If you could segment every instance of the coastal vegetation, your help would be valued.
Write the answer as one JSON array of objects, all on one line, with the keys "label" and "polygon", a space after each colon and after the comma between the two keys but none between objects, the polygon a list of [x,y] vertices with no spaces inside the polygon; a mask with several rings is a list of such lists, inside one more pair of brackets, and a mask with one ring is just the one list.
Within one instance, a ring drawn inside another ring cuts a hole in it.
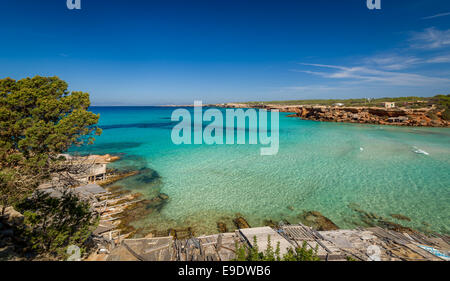
[{"label": "coastal vegetation", "polygon": [[280,245],[279,241],[274,249],[271,243],[270,234],[267,238],[267,248],[263,251],[259,251],[259,249],[256,236],[254,236],[253,247],[248,248],[242,244],[236,243],[235,249],[236,255],[235,261],[320,261],[320,259],[317,255],[318,248],[313,249],[308,247],[306,241],[304,241],[301,247],[296,247],[295,249],[289,248],[285,254],[281,256],[280,251]]},{"label": "coastal vegetation", "polygon": [[[61,154],[73,146],[92,143],[101,130],[96,125],[100,116],[89,111],[89,94],[80,92],[69,92],[65,82],[55,77],[38,77],[16,81],[9,78],[0,80],[0,206],[1,216],[11,206],[22,215],[23,221],[11,227],[14,232],[13,239],[24,257],[32,259],[66,259],[69,245],[77,246],[84,255],[89,249],[92,241],[91,234],[99,219],[89,204],[70,193],[65,193],[59,198],[54,198],[45,193],[37,192],[38,185],[48,180],[50,176],[62,171],[66,166],[62,164]],[[139,178],[143,183],[148,183],[154,179],[160,180],[151,169],[141,169],[137,171],[108,171],[111,176],[97,183],[107,188],[110,193],[103,200],[110,209],[108,212],[102,211],[102,220],[114,222],[114,226],[122,233],[119,237],[148,237],[171,236],[178,240],[190,239],[195,235],[196,227],[192,225],[175,229],[169,228],[161,230],[154,225],[140,225],[131,223],[160,211],[169,202],[169,196],[157,189],[157,194],[150,195],[132,192],[112,183],[127,177]],[[258,248],[246,245],[236,246],[236,260],[265,261],[289,261],[318,260],[317,249],[310,249],[305,243],[300,247],[288,249],[286,254],[280,255],[280,244],[272,247],[269,235],[266,250],[260,252]],[[417,234],[415,230],[401,224],[417,220],[398,213],[390,214],[390,218],[380,216],[352,204],[351,209],[355,211],[353,224],[368,227],[378,226],[393,231]],[[295,219],[317,231],[337,230],[338,226],[319,212],[306,210],[296,216]],[[235,229],[251,228],[242,214],[236,214],[235,218],[230,217],[217,222],[219,232],[230,232]],[[429,114],[436,112],[436,116],[443,116],[449,112],[449,96],[443,95],[425,99],[423,105],[435,105]],[[422,104],[421,97],[410,103],[406,97],[403,102],[412,107]],[[272,217],[263,223],[275,229],[280,228]],[[292,213],[300,204],[287,207]],[[376,112],[384,109],[370,108]],[[335,102],[340,100],[329,100]]]},{"label": "coastal vegetation", "polygon": [[438,109],[443,111],[442,114],[442,118],[447,121],[450,121],[450,95],[437,95],[430,100],[435,103],[436,103]]},{"label": "coastal vegetation", "polygon": [[17,234],[25,243],[25,248],[30,250],[35,254],[40,254],[49,258],[56,257],[67,258],[66,246],[75,245],[80,249],[81,256],[86,251],[88,239],[98,219],[91,211],[88,203],[80,200],[77,196],[72,193],[66,193],[60,198],[54,198],[43,192],[38,192],[33,196],[24,200],[17,205],[17,210],[23,214],[25,219],[23,224],[17,228]]},{"label": "coastal vegetation", "polygon": [[56,172],[60,172],[61,164],[60,154],[67,151],[71,146],[92,143],[97,135],[101,135],[101,129],[96,126],[100,116],[87,110],[90,105],[89,94],[77,91],[68,92],[68,84],[57,77],[36,77],[16,80],[9,78],[0,79],[0,218],[4,215],[6,208],[12,206],[24,212],[25,216],[25,225],[16,227],[14,237],[25,245],[25,249],[31,249],[39,254],[44,253],[52,255],[59,255],[62,249],[72,243],[76,245],[84,242],[87,235],[87,228],[91,225],[93,220],[86,205],[70,195],[66,195],[59,199],[51,199],[46,196],[39,195],[35,197],[31,197],[38,186]]},{"label": "coastal vegetation", "polygon": [[393,97],[375,98],[337,99],[320,99],[298,100],[276,101],[256,101],[248,102],[248,104],[253,105],[265,105],[269,104],[286,105],[320,105],[329,106],[340,103],[346,106],[363,106],[372,107],[380,106],[384,102],[394,102],[401,106],[412,108],[418,107],[427,106],[434,104],[442,105],[442,107],[448,106],[450,95],[438,95],[433,97],[418,97],[414,96],[404,97]]}]

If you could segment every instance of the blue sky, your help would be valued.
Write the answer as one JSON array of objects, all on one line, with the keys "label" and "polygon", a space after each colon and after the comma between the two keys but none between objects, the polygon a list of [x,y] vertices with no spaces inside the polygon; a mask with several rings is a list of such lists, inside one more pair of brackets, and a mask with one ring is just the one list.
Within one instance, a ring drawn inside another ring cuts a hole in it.
[{"label": "blue sky", "polygon": [[0,15],[1,40],[0,49],[0,77],[21,78],[34,75],[57,76],[69,83],[70,89],[90,92],[93,105],[136,105],[191,104],[197,98],[206,103],[239,101],[368,97],[450,94],[450,0],[381,0],[382,10],[368,10],[366,0],[324,1],[211,0],[207,1],[187,0],[178,1],[166,0],[155,1],[121,0],[81,0],[82,10],[67,10],[66,0],[2,0]]}]

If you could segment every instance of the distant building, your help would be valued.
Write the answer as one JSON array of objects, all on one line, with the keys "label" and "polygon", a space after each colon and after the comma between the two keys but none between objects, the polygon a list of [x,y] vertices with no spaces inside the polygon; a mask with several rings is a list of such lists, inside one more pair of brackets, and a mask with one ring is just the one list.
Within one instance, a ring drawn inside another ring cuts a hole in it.
[{"label": "distant building", "polygon": [[383,104],[385,108],[395,108],[395,102],[384,102]]},{"label": "distant building", "polygon": [[71,176],[80,182],[85,184],[90,183],[94,183],[98,180],[105,180],[107,172],[106,168],[108,161],[103,157],[96,155],[91,155],[86,157],[75,157],[69,156],[69,158],[66,157],[70,164],[76,167],[75,171],[72,171]]},{"label": "distant building", "polygon": [[342,103],[334,103],[333,106],[340,106],[338,107],[343,106],[345,105]]}]

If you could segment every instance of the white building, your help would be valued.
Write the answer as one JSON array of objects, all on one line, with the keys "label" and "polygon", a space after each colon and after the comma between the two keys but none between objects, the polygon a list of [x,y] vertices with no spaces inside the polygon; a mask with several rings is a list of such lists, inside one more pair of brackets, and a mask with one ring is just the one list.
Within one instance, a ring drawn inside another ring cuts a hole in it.
[{"label": "white building", "polygon": [[385,102],[383,103],[385,108],[395,108],[395,102]]}]

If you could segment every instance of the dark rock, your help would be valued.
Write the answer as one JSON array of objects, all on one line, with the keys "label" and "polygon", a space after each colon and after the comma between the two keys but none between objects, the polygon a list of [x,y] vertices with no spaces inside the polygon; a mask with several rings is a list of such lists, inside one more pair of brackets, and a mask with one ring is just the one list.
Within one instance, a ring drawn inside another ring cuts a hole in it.
[{"label": "dark rock", "polygon": [[355,203],[350,203],[349,202],[348,207],[351,209],[356,212],[361,212],[362,210],[359,204]]},{"label": "dark rock", "polygon": [[250,228],[250,226],[246,220],[241,216],[237,217],[233,220],[233,222],[236,226],[239,229],[246,228]]},{"label": "dark rock", "polygon": [[161,193],[157,196],[162,200],[168,200],[169,198],[169,196],[168,195],[164,193]]},{"label": "dark rock", "polygon": [[217,227],[219,232],[222,233],[226,233],[228,231],[227,228],[226,224],[222,222],[217,222]]},{"label": "dark rock", "polygon": [[[3,218],[2,217],[3,223],[4,223],[10,226],[18,226],[24,223],[24,217],[20,212],[16,211],[13,207],[7,207],[5,210],[5,212]],[[2,208],[2,206],[0,206],[0,211]]]},{"label": "dark rock", "polygon": [[6,230],[1,230],[0,232],[0,236],[5,237],[13,237],[14,235],[14,233],[12,229],[4,229]]},{"label": "dark rock", "polygon": [[159,196],[153,197],[155,198],[150,199],[150,201],[152,204],[152,206],[159,206],[165,203],[169,198],[169,196],[167,194],[161,193],[157,195]]},{"label": "dark rock", "polygon": [[272,220],[268,219],[270,220],[264,220],[263,223],[265,226],[268,226],[272,228],[277,228],[278,226],[278,224]]},{"label": "dark rock", "polygon": [[[384,228],[398,232],[415,233],[416,231],[410,228],[390,221],[374,213],[364,211],[352,205],[351,208],[356,212],[357,212],[362,223],[370,227],[378,226]],[[399,214],[391,214],[392,217],[403,220],[410,221],[409,217]]]},{"label": "dark rock", "polygon": [[177,229],[169,229],[169,235],[174,237],[176,239],[188,239],[192,237],[194,237],[194,233],[193,233],[191,228],[189,227],[185,228]]},{"label": "dark rock", "polygon": [[408,227],[403,226],[399,224],[389,221],[385,220],[381,220],[378,222],[378,226],[391,230],[398,232],[404,233],[405,232],[411,234],[416,233],[416,231]]},{"label": "dark rock", "polygon": [[320,212],[316,211],[306,211],[304,212],[298,216],[302,223],[313,228],[314,229],[319,231],[336,230],[340,228],[329,219],[321,214]]},{"label": "dark rock", "polygon": [[147,216],[156,210],[156,211],[164,204],[156,204],[150,200],[145,200],[132,204],[126,207],[123,212],[119,215],[120,217],[120,222],[118,227],[123,233],[136,232],[135,227],[131,225],[131,223],[144,217]]},{"label": "dark rock", "polygon": [[412,220],[408,217],[401,214],[390,214],[391,217],[401,220],[410,221]]},{"label": "dark rock", "polygon": [[382,219],[382,217],[372,212],[368,212],[370,213],[367,213],[368,218],[370,219],[377,220]]}]

